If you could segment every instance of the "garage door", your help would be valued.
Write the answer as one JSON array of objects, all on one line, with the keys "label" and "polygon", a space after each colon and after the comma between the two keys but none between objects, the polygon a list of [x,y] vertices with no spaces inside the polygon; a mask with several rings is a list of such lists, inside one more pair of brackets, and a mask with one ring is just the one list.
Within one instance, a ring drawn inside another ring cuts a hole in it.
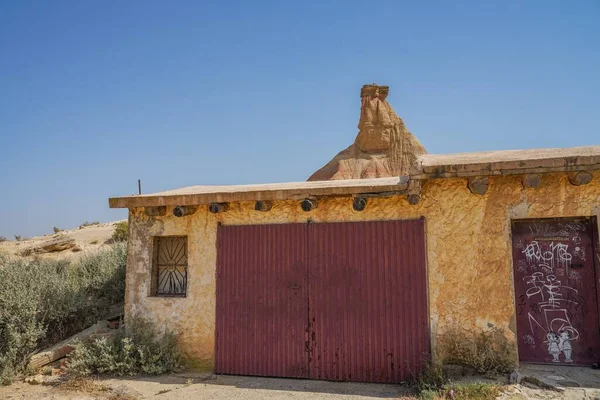
[{"label": "garage door", "polygon": [[218,234],[216,366],[216,373],[373,382],[397,382],[409,379],[429,356],[429,345],[424,238],[424,220],[344,223],[263,225],[259,226],[220,226]]}]

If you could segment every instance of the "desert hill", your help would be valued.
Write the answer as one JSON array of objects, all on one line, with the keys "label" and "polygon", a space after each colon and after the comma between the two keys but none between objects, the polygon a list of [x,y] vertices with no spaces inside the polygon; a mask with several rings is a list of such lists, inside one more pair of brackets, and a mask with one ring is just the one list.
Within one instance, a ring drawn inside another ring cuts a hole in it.
[{"label": "desert hill", "polygon": [[96,222],[83,224],[78,228],[67,230],[63,230],[57,233],[17,240],[8,240],[0,242],[0,253],[11,255],[24,256],[37,256],[53,258],[71,258],[75,255],[81,253],[88,253],[96,251],[112,242],[112,236],[118,224],[127,220],[103,223]]}]

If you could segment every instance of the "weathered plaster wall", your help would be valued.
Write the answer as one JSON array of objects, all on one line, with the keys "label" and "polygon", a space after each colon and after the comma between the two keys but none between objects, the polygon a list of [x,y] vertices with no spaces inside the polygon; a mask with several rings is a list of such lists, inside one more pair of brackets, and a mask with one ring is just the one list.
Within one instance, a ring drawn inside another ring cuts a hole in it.
[{"label": "weathered plaster wall", "polygon": [[[370,198],[365,212],[353,211],[351,198],[320,199],[318,208],[308,213],[301,210],[298,200],[277,202],[269,212],[256,212],[253,203],[235,203],[226,213],[210,214],[207,206],[200,206],[194,215],[181,218],[173,217],[169,208],[165,217],[147,217],[141,209],[131,209],[126,301],[126,313],[128,317],[137,313],[154,320],[159,327],[168,327],[178,332],[184,351],[197,368],[212,369],[214,361],[216,238],[217,224],[259,224],[314,221],[319,222],[426,218],[430,315],[433,344],[437,335],[458,325],[473,332],[488,329],[489,324],[506,329],[509,339],[513,339],[515,327],[514,301],[510,237],[510,218],[529,218],[600,215],[600,173],[595,171],[593,182],[582,187],[569,184],[566,174],[543,174],[540,189],[523,189],[519,176],[491,177],[489,191],[483,196],[472,194],[467,188],[467,179],[438,179],[425,182],[421,202],[415,206],[409,205],[404,195],[385,198]],[[188,298],[164,298],[150,297],[152,237],[156,235],[188,235],[189,252],[188,285]]]}]

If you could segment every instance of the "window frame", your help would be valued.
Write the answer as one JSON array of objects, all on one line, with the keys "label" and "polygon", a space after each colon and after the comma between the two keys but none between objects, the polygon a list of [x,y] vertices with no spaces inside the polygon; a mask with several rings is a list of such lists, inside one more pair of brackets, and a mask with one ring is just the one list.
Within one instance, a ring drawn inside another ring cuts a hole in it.
[{"label": "window frame", "polygon": [[[188,290],[189,246],[188,235],[166,235],[162,236],[152,236],[152,254],[151,277],[150,297],[165,298],[186,298]],[[184,244],[184,253],[186,261],[185,264],[176,264],[171,266],[159,263],[159,259],[160,243],[161,239],[182,239]],[[159,279],[162,269],[172,267],[178,270],[183,268],[183,293],[159,293]]]}]

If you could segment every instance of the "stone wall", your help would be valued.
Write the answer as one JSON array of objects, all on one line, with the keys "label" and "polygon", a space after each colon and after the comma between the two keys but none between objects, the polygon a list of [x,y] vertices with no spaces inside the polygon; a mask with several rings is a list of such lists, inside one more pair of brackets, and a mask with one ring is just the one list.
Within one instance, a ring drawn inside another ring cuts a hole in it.
[{"label": "stone wall", "polygon": [[[183,348],[192,365],[200,369],[212,370],[214,363],[216,240],[217,224],[257,224],[305,222],[310,218],[314,222],[355,221],[417,218],[425,215],[432,343],[435,349],[437,337],[456,325],[473,332],[487,329],[492,325],[505,329],[509,340],[514,341],[516,327],[511,256],[510,219],[600,215],[600,172],[595,172],[592,183],[580,186],[571,185],[566,174],[543,174],[539,189],[523,188],[520,176],[491,176],[489,188],[484,196],[471,193],[465,179],[432,179],[424,182],[420,203],[411,206],[404,195],[382,198],[369,198],[367,208],[361,212],[353,211],[351,197],[319,199],[319,207],[307,213],[302,210],[298,201],[275,201],[270,212],[254,211],[254,203],[232,203],[227,213],[209,214],[207,205],[199,206],[195,214],[181,218],[174,218],[169,207],[165,217],[149,217],[140,209],[131,209],[126,299],[126,317],[139,314],[155,321],[158,327],[169,327],[177,332]],[[186,298],[166,298],[150,297],[152,238],[156,235],[188,235],[188,294]]]}]

